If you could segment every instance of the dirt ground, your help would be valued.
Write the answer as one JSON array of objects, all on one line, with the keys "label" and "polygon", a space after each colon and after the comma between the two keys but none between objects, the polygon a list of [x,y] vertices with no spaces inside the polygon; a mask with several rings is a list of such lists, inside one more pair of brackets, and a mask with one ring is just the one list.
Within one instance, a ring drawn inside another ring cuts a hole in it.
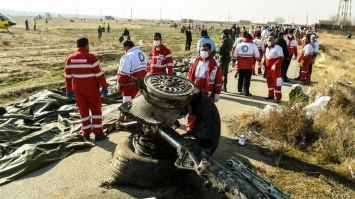
[{"label": "dirt ground", "polygon": [[[179,199],[196,198],[227,198],[215,189],[207,190],[202,190],[203,180],[192,172],[178,185],[154,189],[144,189],[123,186],[111,189],[102,188],[98,185],[104,180],[111,177],[110,170],[113,153],[121,131],[114,131],[109,134],[109,139],[97,143],[95,147],[80,150],[62,160],[37,170],[10,183],[0,187],[1,198],[7,199],[20,198],[71,198],[120,198],[124,199],[139,198],[175,198]],[[226,166],[226,160],[233,156],[238,158],[247,165],[258,169],[265,178],[279,187],[293,198],[354,198],[355,193],[354,188],[349,186],[345,183],[338,183],[336,174],[315,165],[310,165],[299,160],[285,159],[277,168],[273,158],[264,154],[263,149],[253,144],[247,138],[246,145],[242,146],[232,139],[239,132],[230,132],[227,127],[227,121],[233,116],[248,111],[260,111],[268,104],[276,103],[264,100],[267,94],[267,89],[265,81],[261,76],[253,76],[250,90],[253,96],[249,97],[242,96],[237,94],[237,82],[232,71],[229,75],[228,92],[222,92],[220,101],[216,103],[222,119],[222,135],[219,146],[213,157]],[[2,70],[0,73],[1,99],[9,98],[13,101],[18,97],[25,97],[19,93],[23,92],[40,90],[47,87],[60,86],[63,80],[61,76],[64,62],[66,57],[76,49],[72,46],[78,33],[71,31],[72,25],[68,26],[65,35],[54,27],[46,29],[42,23],[39,27],[42,31],[25,33],[20,23],[25,19],[11,17],[19,23],[19,27],[13,30],[18,32],[13,40],[11,35],[0,34],[3,41],[10,41],[9,45],[0,44],[1,48],[0,57]],[[93,40],[92,48],[102,60],[107,59],[107,64],[103,66],[108,71],[116,72],[117,68],[112,66],[117,62],[118,42],[113,42],[109,45],[95,41],[96,36],[95,32],[96,28],[93,24],[92,33],[86,35]],[[282,88],[283,96],[282,101],[287,101],[291,86],[294,82],[284,83]],[[298,69],[293,62],[288,74],[291,79],[298,75]],[[109,38],[116,39],[119,32],[118,27]],[[28,85],[14,83],[10,81],[25,81]],[[87,21],[79,21],[76,25],[90,23]],[[323,192],[314,192],[318,187],[322,187]],[[123,29],[126,24],[120,24],[119,28]],[[58,42],[58,33],[63,35]],[[185,119],[180,121],[182,125],[186,123]],[[304,190],[304,184],[308,185],[308,189]],[[183,132],[185,125],[178,131]],[[141,47],[146,50],[151,47]],[[52,34],[45,34],[51,30]],[[31,33],[31,37],[24,36]],[[5,83],[12,84],[6,87]]]}]

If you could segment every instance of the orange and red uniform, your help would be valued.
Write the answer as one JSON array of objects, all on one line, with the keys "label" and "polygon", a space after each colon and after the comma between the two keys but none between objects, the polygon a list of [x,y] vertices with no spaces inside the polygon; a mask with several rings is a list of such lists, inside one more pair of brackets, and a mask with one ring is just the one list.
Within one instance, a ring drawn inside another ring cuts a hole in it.
[{"label": "orange and red uniform", "polygon": [[[101,68],[98,59],[92,54],[91,54],[87,48],[79,47],[76,53],[70,55],[66,61],[66,65],[64,70],[65,74],[66,91],[74,91],[76,97],[76,101],[79,109],[80,116],[82,123],[82,135],[90,135],[92,131],[96,135],[103,134],[102,121],[102,111],[101,109],[102,103],[100,91],[100,85],[103,89],[107,89],[107,85],[106,80],[104,73]],[[91,118],[90,115],[90,110],[91,112]]]},{"label": "orange and red uniform", "polygon": [[[282,96],[281,89],[281,84],[282,80],[281,75],[281,65],[284,58],[283,52],[282,48],[279,45],[273,44],[272,45],[267,47],[265,53],[265,58],[264,63],[266,71],[266,78],[268,89],[268,96],[273,98],[275,96],[277,100],[281,100]],[[275,70],[270,69],[275,65],[276,66]]]},{"label": "orange and red uniform", "polygon": [[[188,79],[195,83],[200,89],[210,94],[211,100],[214,101],[214,94],[220,94],[223,82],[222,74],[222,70],[220,66],[211,55],[203,61],[202,57],[198,55],[192,64],[190,69],[188,73]],[[196,120],[196,116],[189,114],[187,120],[187,132],[193,132],[195,126]]]},{"label": "orange and red uniform", "polygon": [[158,73],[164,73],[173,74],[173,59],[171,53],[171,52],[168,48],[161,44],[160,46],[155,47],[150,51],[149,58],[150,59],[149,64],[148,70],[149,74]]}]

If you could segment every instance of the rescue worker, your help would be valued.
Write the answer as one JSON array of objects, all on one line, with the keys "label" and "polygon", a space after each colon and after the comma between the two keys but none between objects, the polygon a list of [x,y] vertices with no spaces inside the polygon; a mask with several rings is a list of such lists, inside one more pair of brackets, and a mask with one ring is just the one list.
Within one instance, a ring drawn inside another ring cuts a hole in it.
[{"label": "rescue worker", "polygon": [[223,82],[223,86],[222,90],[225,92],[227,92],[228,74],[229,64],[231,61],[231,55],[230,55],[232,47],[233,47],[233,41],[229,36],[229,29],[225,29],[221,31],[223,40],[221,45],[219,49],[220,60],[221,68],[222,66]]},{"label": "rescue worker", "polygon": [[[247,31],[243,31],[241,34],[241,37],[236,39],[234,44],[232,48],[232,56],[234,53],[235,49],[238,44],[242,43],[243,39],[244,39],[246,34],[248,34],[248,32]],[[235,69],[236,73],[235,72],[234,78],[238,78],[239,71],[238,69],[238,65],[236,63],[236,59],[234,58],[233,57],[232,61],[235,65]]]},{"label": "rescue worker", "polygon": [[[288,33],[284,38],[284,39],[286,42],[286,43],[288,50],[289,57],[286,59],[284,59],[284,63],[282,66],[282,77],[284,82],[290,82],[289,78],[287,77],[287,73],[289,66],[291,62],[292,57],[294,57],[295,60],[298,56],[297,47],[297,41],[294,35],[294,29],[288,29],[287,33]],[[285,55],[284,57],[286,57]]]},{"label": "rescue worker", "polygon": [[243,94],[246,96],[251,96],[253,95],[249,92],[251,76],[252,76],[252,71],[254,63],[254,60],[258,60],[260,57],[259,51],[257,46],[253,43],[253,38],[248,32],[244,37],[242,43],[238,44],[235,49],[233,54],[233,58],[236,59],[236,62],[238,66],[239,73],[238,86],[238,90],[239,94]]},{"label": "rescue worker", "polygon": [[121,57],[120,62],[120,66],[118,70],[117,79],[117,90],[121,92],[123,97],[123,102],[128,102],[135,97],[139,90],[139,89],[135,84],[133,77],[145,78],[147,71],[147,56],[140,50],[138,46],[135,46],[131,40],[127,40],[123,42],[123,47],[125,51],[125,55]]},{"label": "rescue worker", "polygon": [[173,60],[171,52],[162,42],[162,37],[160,33],[156,31],[153,36],[153,42],[154,46],[149,55],[149,61],[148,72],[149,74],[158,73],[164,73],[173,74]]},{"label": "rescue worker", "polygon": [[[257,70],[257,74],[262,74],[261,65],[262,67],[262,59],[265,52],[265,47],[264,42],[261,37],[261,32],[257,32],[256,35],[255,40],[254,38],[253,42],[257,47],[260,55],[259,59],[255,59],[254,63],[253,72],[254,76],[256,73],[255,71]],[[254,67],[257,66],[257,68]]]},{"label": "rescue worker", "polygon": [[209,38],[207,30],[201,30],[200,34],[201,36],[201,37],[198,42],[197,45],[197,51],[199,54],[199,50],[200,50],[203,43],[207,43],[206,42],[211,44],[211,52],[212,56],[215,56],[216,51],[216,47],[214,42],[213,40]]},{"label": "rescue worker", "polygon": [[265,99],[269,100],[277,98],[276,99],[279,103],[282,97],[281,88],[281,65],[284,58],[283,51],[281,47],[276,44],[275,45],[275,40],[273,36],[268,36],[266,40],[267,48],[266,46],[264,64],[266,71],[266,78],[268,90],[268,95]]},{"label": "rescue worker", "polygon": [[104,22],[101,24],[102,32],[105,32],[106,26],[105,22]]},{"label": "rescue worker", "polygon": [[[188,79],[195,83],[201,90],[209,94],[211,102],[216,102],[220,99],[219,94],[220,94],[223,80],[222,77],[222,70],[217,61],[213,58],[211,49],[212,48],[210,43],[204,42],[206,43],[201,44],[201,49],[199,50],[199,54],[194,60],[192,64],[188,73]],[[187,131],[183,136],[189,137],[194,136],[193,132],[195,127],[196,120],[196,116],[190,111],[187,120]]]},{"label": "rescue worker", "polygon": [[192,35],[190,30],[190,26],[188,27],[187,28],[185,32],[186,38],[185,51],[190,51],[191,44],[192,40]]},{"label": "rescue worker", "polygon": [[311,40],[310,44],[311,44],[314,50],[313,53],[313,58],[312,62],[309,67],[309,81],[311,81],[311,77],[312,73],[313,63],[314,63],[317,56],[319,52],[319,44],[316,39],[317,37],[316,33],[315,35],[314,33],[312,36],[311,34],[310,40]]},{"label": "rescue worker", "polygon": [[253,38],[255,31],[255,29],[253,25],[250,27],[248,34],[249,33]]},{"label": "rescue worker", "polygon": [[66,98],[73,99],[75,93],[76,100],[80,115],[82,125],[82,129],[81,133],[85,140],[90,140],[90,135],[93,131],[95,135],[95,142],[107,138],[103,131],[102,122],[102,109],[101,111],[102,101],[100,91],[100,85],[103,96],[107,96],[108,92],[105,75],[100,66],[99,61],[93,54],[89,53],[89,42],[87,38],[81,38],[77,40],[77,52],[69,56],[66,61],[66,65],[64,70],[65,74],[66,92]]},{"label": "rescue worker", "polygon": [[310,80],[309,66],[310,66],[313,60],[313,57],[314,49],[310,42],[310,37],[308,36],[306,36],[304,41],[305,43],[305,44],[302,50],[302,53],[298,60],[301,71],[300,82],[301,84],[308,83]]}]

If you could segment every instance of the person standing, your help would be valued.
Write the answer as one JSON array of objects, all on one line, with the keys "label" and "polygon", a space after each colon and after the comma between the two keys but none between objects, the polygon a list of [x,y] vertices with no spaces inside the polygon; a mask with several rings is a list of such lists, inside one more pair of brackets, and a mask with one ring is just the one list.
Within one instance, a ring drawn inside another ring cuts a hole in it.
[{"label": "person standing", "polygon": [[25,20],[26,31],[29,31],[29,28],[28,19]]},{"label": "person standing", "polygon": [[[254,76],[256,73],[261,74],[262,74],[262,70],[261,69],[262,63],[261,63],[263,56],[265,52],[265,46],[264,42],[261,37],[261,32],[257,32],[256,35],[255,40],[254,38],[253,42],[257,47],[260,55],[259,59],[255,59],[254,64],[253,71]],[[257,67],[257,68],[254,67],[258,66]],[[256,71],[257,69],[257,73]]]},{"label": "person standing", "polygon": [[107,138],[103,131],[102,122],[102,101],[100,93],[100,85],[101,87],[101,93],[103,96],[107,96],[108,92],[105,75],[100,66],[99,61],[93,54],[89,53],[89,42],[87,38],[81,38],[77,40],[77,52],[71,55],[67,58],[64,71],[65,75],[66,93],[67,98],[73,99],[75,93],[76,100],[80,115],[82,126],[81,134],[86,140],[90,140],[90,135],[93,131],[95,135],[95,142]]},{"label": "person standing", "polygon": [[[285,59],[284,59],[282,67],[282,77],[284,82],[288,82],[290,81],[288,77],[287,78],[287,73],[289,66],[291,62],[293,55],[295,60],[298,56],[297,47],[297,41],[294,35],[294,30],[292,29],[288,29],[288,35],[285,36],[284,39],[286,42],[286,43],[288,50],[289,57]],[[285,54],[284,57],[286,57]]]},{"label": "person standing", "polygon": [[348,34],[347,39],[351,40],[352,34],[352,32],[350,31],[348,31],[347,36]]},{"label": "person standing", "polygon": [[237,30],[235,22],[230,29],[229,31],[230,37],[232,40],[234,42],[236,38],[236,34]]},{"label": "person standing", "polygon": [[192,35],[190,30],[190,26],[188,27],[187,28],[185,32],[186,38],[185,51],[190,51],[191,44],[192,40]]},{"label": "person standing", "polygon": [[290,81],[287,76],[287,72],[288,68],[287,65],[291,60],[292,56],[289,55],[288,47],[286,42],[284,38],[284,32],[279,32],[278,37],[279,38],[275,39],[275,43],[281,47],[283,51],[283,54],[284,58],[282,62],[281,69],[281,76],[284,82],[290,82]]},{"label": "person standing", "polygon": [[98,39],[100,40],[102,36],[102,30],[101,26],[98,26]]},{"label": "person standing", "polygon": [[231,61],[231,55],[230,55],[232,47],[233,47],[233,41],[229,36],[229,29],[225,29],[220,32],[222,34],[222,38],[223,40],[221,45],[219,49],[220,60],[221,68],[222,66],[223,82],[223,86],[222,90],[225,92],[227,92],[228,74],[229,64]]},{"label": "person standing", "polygon": [[107,33],[110,33],[110,24],[108,22],[107,27]]},{"label": "person standing", "polygon": [[135,77],[144,78],[147,73],[147,56],[140,50],[138,46],[135,46],[131,40],[127,40],[123,42],[123,47],[125,51],[125,55],[121,57],[120,62],[120,66],[118,70],[117,79],[117,90],[121,92],[123,97],[123,102],[128,102],[135,97],[139,90],[140,89],[136,86],[133,78]]},{"label": "person standing", "polygon": [[304,41],[305,43],[305,44],[302,50],[302,53],[298,60],[299,65],[301,69],[300,82],[302,84],[303,84],[310,80],[309,66],[310,66],[313,60],[313,57],[314,49],[310,42],[310,37],[308,36],[306,36]]},{"label": "person standing", "polygon": [[[188,79],[194,83],[203,91],[209,94],[211,102],[216,102],[220,99],[219,94],[220,94],[223,80],[222,77],[222,72],[221,68],[211,54],[212,53],[211,48],[211,44],[206,42],[201,45],[201,49],[199,50],[199,54],[194,60],[192,64],[188,73]],[[189,114],[187,120],[187,128],[186,132],[183,136],[193,136],[193,132],[195,127],[196,120],[196,116],[191,113],[191,110],[189,110]]]},{"label": "person standing", "polygon": [[34,30],[36,30],[37,23],[36,19],[34,19],[33,24]]},{"label": "person standing", "polygon": [[235,49],[233,55],[233,59],[236,59],[236,62],[238,66],[239,73],[238,86],[238,90],[239,94],[243,94],[246,96],[250,96],[252,95],[249,90],[250,86],[250,82],[252,74],[253,64],[254,66],[254,60],[258,60],[260,58],[260,54],[258,48],[253,42],[253,37],[248,33],[246,33],[242,42],[242,43],[238,44]]},{"label": "person standing", "polygon": [[313,63],[314,63],[317,56],[319,52],[319,44],[316,39],[317,38],[316,34],[312,34],[314,35],[311,35],[310,40],[311,40],[310,44],[312,45],[313,49],[313,55],[312,59],[313,59],[311,64],[310,64],[308,72],[309,72],[309,81],[311,81],[311,77],[312,73]]},{"label": "person standing", "polygon": [[207,30],[201,30],[200,34],[201,36],[201,37],[198,42],[197,45],[197,51],[199,54],[199,50],[200,50],[203,43],[207,43],[206,42],[211,44],[211,52],[212,56],[214,56],[216,52],[216,48],[215,44],[213,40],[209,38]]},{"label": "person standing", "polygon": [[153,42],[154,46],[149,55],[149,61],[148,72],[149,74],[158,73],[164,73],[173,74],[173,60],[171,52],[162,42],[162,38],[161,33],[157,32],[153,34]]},{"label": "person standing", "polygon": [[268,90],[268,95],[265,99],[269,100],[277,98],[276,99],[279,103],[282,97],[281,88],[281,81],[282,83],[281,74],[281,65],[284,58],[283,51],[283,50],[280,46],[275,43],[275,40],[273,36],[269,36],[266,40],[267,47],[265,51],[265,57],[264,64],[266,71],[266,78]]},{"label": "person standing", "polygon": [[105,32],[106,26],[105,22],[104,22],[101,24],[102,32]]}]

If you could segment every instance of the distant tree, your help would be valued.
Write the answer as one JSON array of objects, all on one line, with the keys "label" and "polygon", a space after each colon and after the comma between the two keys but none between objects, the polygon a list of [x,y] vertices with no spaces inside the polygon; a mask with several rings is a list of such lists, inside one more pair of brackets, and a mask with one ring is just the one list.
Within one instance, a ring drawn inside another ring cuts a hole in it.
[{"label": "distant tree", "polygon": [[51,18],[51,16],[50,12],[46,12],[45,14],[46,18]]},{"label": "distant tree", "polygon": [[275,22],[278,22],[276,23],[281,24],[285,22],[286,21],[284,17],[278,16],[275,18]]}]

